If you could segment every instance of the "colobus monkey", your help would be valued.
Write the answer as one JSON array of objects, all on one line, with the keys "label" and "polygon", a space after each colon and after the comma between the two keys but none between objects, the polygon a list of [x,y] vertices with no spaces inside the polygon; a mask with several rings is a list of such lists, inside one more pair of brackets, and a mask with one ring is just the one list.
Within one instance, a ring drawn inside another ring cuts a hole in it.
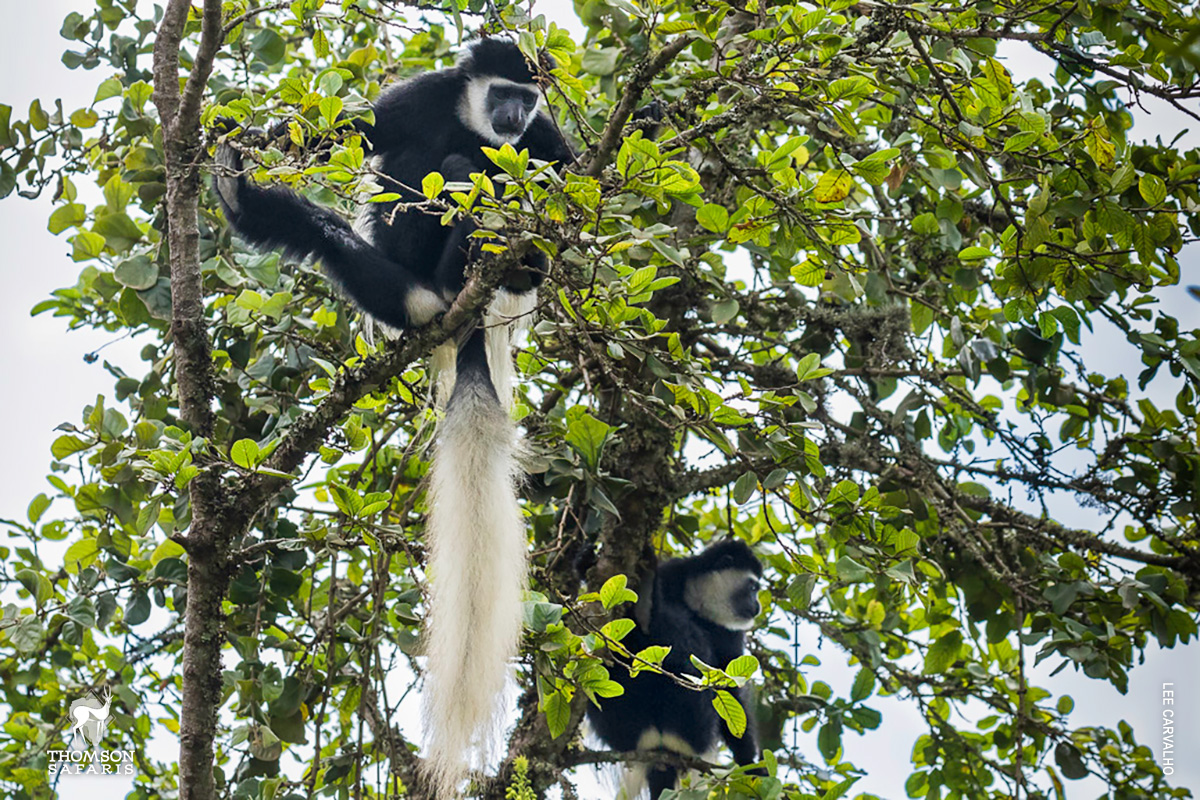
[{"label": "colobus monkey", "polygon": [[[572,163],[575,156],[549,117],[538,109],[542,99],[529,64],[513,42],[494,38],[480,41],[461,54],[455,67],[422,74],[386,90],[374,105],[375,124],[358,126],[379,171],[396,182],[384,180],[385,189],[402,195],[397,202],[372,204],[356,229],[340,216],[282,187],[262,188],[244,179],[238,153],[226,143],[218,147],[217,193],[229,222],[241,237],[261,249],[277,249],[297,257],[314,257],[360,308],[395,329],[423,324],[445,309],[461,289],[466,265],[474,256],[471,220],[443,228],[438,215],[415,209],[395,211],[398,204],[424,201],[417,190],[426,174],[438,170],[447,181],[468,181],[470,173],[493,169],[480,147],[510,143],[539,160]],[[430,479],[427,571],[433,587],[425,642],[428,657],[424,697],[427,743],[425,763],[436,797],[454,797],[469,754],[483,746],[492,730],[509,659],[515,654],[521,630],[526,538],[516,494],[515,427],[507,411],[512,399],[511,333],[513,320],[531,312],[544,261],[527,256],[525,273],[511,276],[483,321],[458,347],[456,377],[440,430]]]},{"label": "colobus monkey", "polygon": [[[662,668],[671,673],[700,676],[689,658],[694,655],[708,665],[723,667],[744,652],[744,634],[761,610],[757,595],[763,568],[748,545],[740,541],[725,541],[712,545],[696,556],[670,560],[656,568],[649,591],[644,591],[635,611],[638,626],[621,643],[633,653],[651,645],[671,646]],[[666,751],[689,756],[705,756],[723,737],[739,765],[757,762],[760,756],[749,685],[731,691],[746,712],[747,727],[741,738],[733,736],[712,705],[713,690],[689,690],[667,675],[644,671],[633,678],[619,666],[612,677],[624,687],[624,694],[588,706],[588,716],[594,730],[605,744],[616,751]],[[646,776],[651,800],[676,785],[677,768],[661,763],[651,765]]]}]

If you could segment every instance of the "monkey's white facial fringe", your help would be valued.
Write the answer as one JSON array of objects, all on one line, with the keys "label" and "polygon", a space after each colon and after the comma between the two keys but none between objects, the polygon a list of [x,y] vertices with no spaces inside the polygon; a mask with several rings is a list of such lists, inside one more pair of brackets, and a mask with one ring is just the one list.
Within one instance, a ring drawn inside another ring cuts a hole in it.
[{"label": "monkey's white facial fringe", "polygon": [[522,84],[494,76],[475,76],[468,81],[462,95],[459,108],[459,118],[465,126],[493,145],[498,147],[506,143],[515,145],[521,138],[541,107],[542,99],[539,93],[537,105],[527,114],[525,128],[518,133],[507,135],[498,134],[493,127],[491,118],[487,110],[487,98],[490,87],[498,85],[526,88],[532,88],[533,84]]},{"label": "monkey's white facial fringe", "polygon": [[748,581],[758,579],[755,574],[745,570],[728,569],[705,574],[688,581],[684,593],[685,603],[700,616],[721,627],[731,630],[748,630],[753,627],[754,617],[748,618],[738,612],[733,606],[732,599],[737,590]]},{"label": "monkey's white facial fringe", "polygon": [[487,384],[474,380],[457,387],[442,424],[431,473],[427,540],[430,546],[427,565],[433,591],[426,629],[427,662],[424,707],[426,730],[426,774],[438,800],[456,797],[472,756],[486,756],[499,731],[498,702],[505,684],[509,661],[516,653],[521,632],[522,600],[526,569],[526,535],[516,492],[516,427]]}]

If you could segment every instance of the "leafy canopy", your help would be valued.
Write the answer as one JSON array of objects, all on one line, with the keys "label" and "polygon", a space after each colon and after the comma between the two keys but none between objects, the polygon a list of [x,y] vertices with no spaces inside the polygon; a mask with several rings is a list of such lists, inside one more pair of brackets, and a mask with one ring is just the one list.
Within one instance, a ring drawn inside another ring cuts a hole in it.
[{"label": "leafy canopy", "polygon": [[[584,705],[620,692],[607,657],[632,626],[622,617],[650,551],[685,552],[721,534],[756,542],[768,563],[763,624],[747,661],[695,667],[734,733],[747,724],[727,688],[754,679],[771,777],[705,773],[681,798],[720,784],[729,796],[841,797],[872,764],[847,761],[844,743],[883,724],[873,698],[893,693],[919,710],[929,729],[913,733],[908,797],[1064,796],[1064,780],[1096,775],[1117,796],[1188,797],[1127,725],[1077,727],[1071,702],[1032,683],[1032,665],[1046,659],[1122,690],[1150,641],[1170,649],[1197,636],[1200,342],[1155,300],[1180,280],[1179,253],[1197,234],[1199,154],[1131,132],[1130,100],[1183,106],[1197,80],[1197,28],[1187,5],[1170,1],[915,4],[578,0],[579,34],[512,3],[228,2],[202,118],[210,154],[219,118],[286,130],[270,140],[239,139],[259,180],[290,186],[343,211],[396,196],[373,170],[351,125],[387,81],[446,65],[461,35],[487,23],[513,31],[528,54],[547,48],[558,63],[545,82],[558,123],[587,150],[581,163],[556,172],[508,146],[490,152],[494,174],[456,188],[432,173],[422,185],[432,211],[480,217],[494,253],[536,246],[554,257],[530,343],[519,355],[519,415],[532,451],[524,500],[534,565],[519,720],[505,744],[502,774],[476,783],[479,796],[533,797],[595,757],[574,739]],[[172,274],[163,201],[169,179],[149,60],[162,12],[128,0],[101,0],[64,20],[65,66],[95,71],[96,100],[85,108],[0,106],[0,195],[54,193],[49,232],[69,240],[80,277],[34,308],[69,325],[139,335],[143,357],[54,442],[49,482],[0,550],[7,600],[0,623],[0,676],[4,684],[0,785],[16,797],[49,797],[46,750],[62,746],[69,702],[88,687],[116,686],[109,742],[131,749],[180,728],[184,617],[192,585],[187,536],[200,498],[249,522],[222,528],[220,617],[205,618],[224,649],[216,783],[234,797],[391,796],[416,787],[406,712],[422,614],[424,476],[434,419],[423,360],[435,337],[371,342],[316,267],[249,252],[231,238],[207,189],[199,211],[203,316],[211,354],[212,434],[198,436],[180,417],[177,351],[171,348]],[[793,660],[790,638],[812,628],[849,656],[857,673],[848,695],[833,692],[813,654]],[[1144,372],[1116,375],[1091,331],[1116,326]],[[142,758],[134,797],[156,797],[176,784],[179,765]],[[621,129],[630,110],[653,96],[665,107],[664,131]],[[180,55],[185,74],[199,56],[200,16],[193,8]],[[1022,84],[1009,65],[1036,51],[1054,68]],[[575,569],[580,551],[597,551],[587,596]],[[662,669],[663,648],[637,653],[636,669]]]}]

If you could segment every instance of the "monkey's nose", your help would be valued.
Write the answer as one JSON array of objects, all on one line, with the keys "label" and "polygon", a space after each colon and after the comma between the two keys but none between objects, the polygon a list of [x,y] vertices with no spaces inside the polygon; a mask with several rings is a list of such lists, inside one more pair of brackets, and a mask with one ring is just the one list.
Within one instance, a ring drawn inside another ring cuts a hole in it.
[{"label": "monkey's nose", "polygon": [[495,122],[496,132],[512,133],[521,130],[523,121],[521,112],[512,106],[507,106],[500,109]]}]

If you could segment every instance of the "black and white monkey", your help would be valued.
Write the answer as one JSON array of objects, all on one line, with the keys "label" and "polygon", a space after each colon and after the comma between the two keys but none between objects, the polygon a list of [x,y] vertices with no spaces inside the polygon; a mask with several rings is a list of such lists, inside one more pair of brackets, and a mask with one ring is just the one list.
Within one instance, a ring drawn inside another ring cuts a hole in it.
[{"label": "black and white monkey", "polygon": [[[662,668],[677,675],[700,675],[689,659],[694,655],[708,665],[723,667],[744,653],[744,636],[761,609],[757,596],[763,567],[747,544],[732,540],[713,544],[698,555],[666,561],[655,570],[649,587],[644,587],[635,611],[637,626],[621,643],[633,653],[653,644],[671,647]],[[666,751],[687,756],[706,756],[724,740],[739,765],[756,763],[760,758],[750,686],[745,685],[732,692],[746,713],[747,727],[741,738],[733,736],[712,705],[713,691],[687,689],[670,676],[644,671],[633,677],[618,665],[612,678],[624,687],[624,694],[588,706],[588,717],[594,731],[604,743],[615,751]],[[677,768],[657,762],[644,771],[651,800],[676,785]]]},{"label": "black and white monkey", "polygon": [[[530,313],[545,263],[536,255],[499,290],[483,321],[458,345],[456,366],[452,342],[447,367],[457,368],[430,475],[427,570],[433,583],[425,646],[428,657],[424,698],[427,742],[425,763],[436,797],[454,797],[470,754],[483,747],[492,732],[510,658],[515,655],[521,631],[521,603],[526,571],[526,537],[517,498],[516,430],[508,412],[512,397],[511,323]],[[444,310],[462,288],[466,266],[475,256],[474,223],[467,219],[452,227],[441,226],[439,215],[411,208],[394,213],[397,203],[372,204],[357,225],[283,187],[262,188],[244,179],[240,154],[227,143],[218,146],[216,190],[228,221],[241,238],[258,247],[316,259],[358,307],[391,328],[407,328],[425,323]],[[447,181],[468,181],[471,173],[491,171],[492,165],[479,148],[509,143],[538,160],[570,164],[575,156],[549,116],[540,111],[541,95],[529,64],[513,42],[493,38],[481,40],[459,56],[456,66],[419,75],[387,89],[374,105],[375,124],[358,126],[378,170],[400,186],[384,179],[385,189],[402,195],[398,203],[420,202],[423,177],[438,170]]]}]

